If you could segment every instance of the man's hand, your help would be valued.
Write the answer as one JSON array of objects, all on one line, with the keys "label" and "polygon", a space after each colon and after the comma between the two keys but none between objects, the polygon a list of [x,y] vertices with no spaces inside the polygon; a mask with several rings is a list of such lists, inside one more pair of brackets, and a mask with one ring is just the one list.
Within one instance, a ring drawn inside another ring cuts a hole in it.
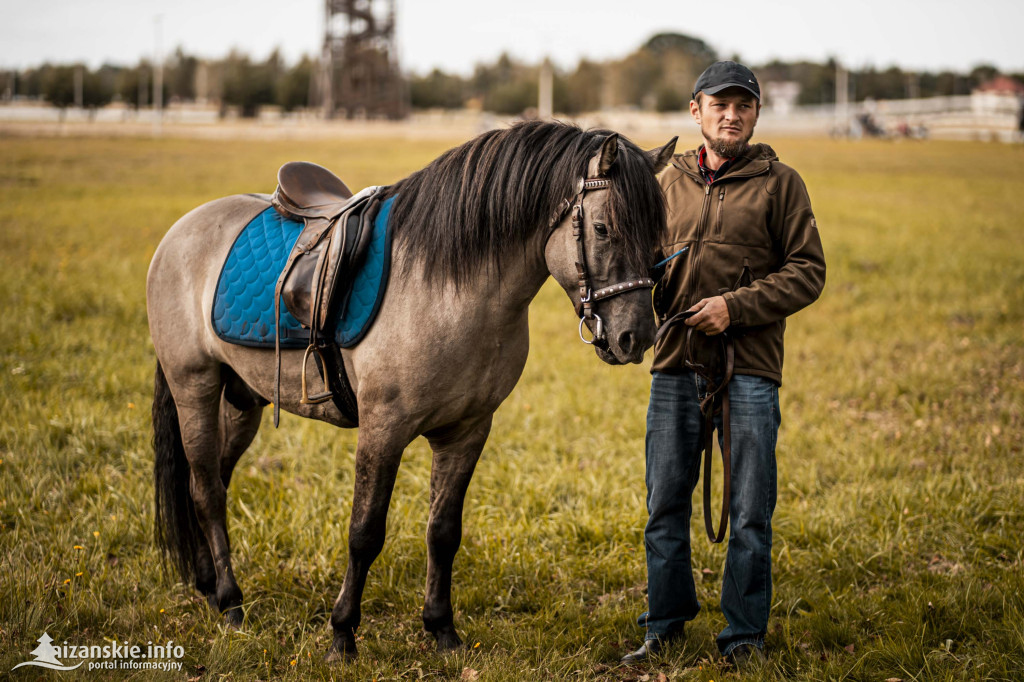
[{"label": "man's hand", "polygon": [[730,317],[724,296],[709,297],[699,301],[688,310],[697,313],[684,321],[688,326],[695,327],[709,336],[719,334],[726,330],[730,324]]}]

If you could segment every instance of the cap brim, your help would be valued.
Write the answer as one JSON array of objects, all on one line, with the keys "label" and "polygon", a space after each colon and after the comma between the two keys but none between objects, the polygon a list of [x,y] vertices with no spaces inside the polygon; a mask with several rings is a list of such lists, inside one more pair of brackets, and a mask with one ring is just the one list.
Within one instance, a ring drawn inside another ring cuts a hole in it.
[{"label": "cap brim", "polygon": [[758,92],[745,83],[739,82],[731,82],[711,87],[703,88],[701,91],[709,95],[714,95],[729,88],[737,87],[745,89],[749,92],[760,102],[760,96]]}]

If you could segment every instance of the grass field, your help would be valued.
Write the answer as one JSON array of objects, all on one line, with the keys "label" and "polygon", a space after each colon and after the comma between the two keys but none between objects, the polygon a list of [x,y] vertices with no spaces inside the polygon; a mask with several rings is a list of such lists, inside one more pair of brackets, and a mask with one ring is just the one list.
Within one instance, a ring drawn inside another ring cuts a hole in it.
[{"label": "grass field", "polygon": [[[188,678],[475,679],[638,679],[722,680],[736,676],[717,656],[713,635],[725,625],[717,604],[725,550],[704,541],[697,504],[694,562],[703,609],[685,641],[658,664],[622,669],[614,663],[643,638],[633,621],[645,606],[643,436],[649,376],[645,367],[609,368],[578,342],[571,306],[555,285],[544,287],[531,310],[532,352],[524,377],[501,409],[468,496],[464,543],[455,563],[455,617],[468,650],[442,657],[420,631],[430,453],[421,439],[406,451],[390,513],[388,541],[367,582],[359,661],[335,667],[321,661],[330,641],[328,614],[343,578],[356,434],[286,415],[278,432],[268,422],[237,469],[228,501],[235,567],[248,606],[246,629],[229,633],[193,592],[162,572],[153,539],[149,408],[154,360],[147,329],[143,280],[153,250],[172,221],[201,202],[235,192],[272,191],[278,164],[298,157],[330,166],[354,187],[392,182],[456,142],[258,142],[0,137],[0,415],[0,678],[30,656],[44,630],[59,644],[173,643],[182,645]],[[809,185],[828,259],[828,281],[822,300],[790,321],[779,450],[779,499],[775,522],[775,592],[767,665],[748,679],[951,680],[1024,679],[1024,148],[1017,146],[779,140],[776,149]],[[122,678],[126,673],[86,672],[84,667],[55,679]],[[33,679],[40,668],[21,668],[11,679]],[[621,408],[608,413],[600,402],[609,395]]]}]

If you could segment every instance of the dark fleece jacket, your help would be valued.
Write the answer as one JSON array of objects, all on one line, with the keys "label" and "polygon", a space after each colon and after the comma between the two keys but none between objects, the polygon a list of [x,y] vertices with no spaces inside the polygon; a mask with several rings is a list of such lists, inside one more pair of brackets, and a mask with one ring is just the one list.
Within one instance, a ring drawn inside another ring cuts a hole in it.
[{"label": "dark fleece jacket", "polygon": [[[704,298],[724,294],[730,316],[729,334],[735,343],[735,373],[764,376],[781,385],[786,317],[809,305],[820,295],[825,281],[825,259],[806,187],[796,171],[780,162],[770,146],[759,144],[750,146],[712,185],[706,185],[698,166],[696,149],[677,156],[660,177],[668,208],[668,231],[660,253],[664,258],[688,246],[688,252],[670,262],[654,293],[654,304],[660,323]],[[684,370],[684,349],[687,327],[677,323],[656,343],[653,371],[672,373]]]}]

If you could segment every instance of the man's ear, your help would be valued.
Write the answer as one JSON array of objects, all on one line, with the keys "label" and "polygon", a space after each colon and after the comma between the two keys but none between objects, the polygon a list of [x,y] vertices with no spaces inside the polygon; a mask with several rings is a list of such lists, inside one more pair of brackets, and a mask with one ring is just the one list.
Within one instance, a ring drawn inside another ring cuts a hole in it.
[{"label": "man's ear", "polygon": [[645,152],[654,165],[653,171],[655,175],[661,172],[668,164],[674,153],[678,137],[676,136],[663,146],[659,148],[653,149]]},{"label": "man's ear", "polygon": [[608,172],[617,159],[618,151],[618,133],[612,133],[605,139],[601,149],[598,163],[597,176],[602,177],[606,176]]},{"label": "man's ear", "polygon": [[694,100],[690,100],[690,112],[693,118],[697,124],[701,123],[700,105]]}]

